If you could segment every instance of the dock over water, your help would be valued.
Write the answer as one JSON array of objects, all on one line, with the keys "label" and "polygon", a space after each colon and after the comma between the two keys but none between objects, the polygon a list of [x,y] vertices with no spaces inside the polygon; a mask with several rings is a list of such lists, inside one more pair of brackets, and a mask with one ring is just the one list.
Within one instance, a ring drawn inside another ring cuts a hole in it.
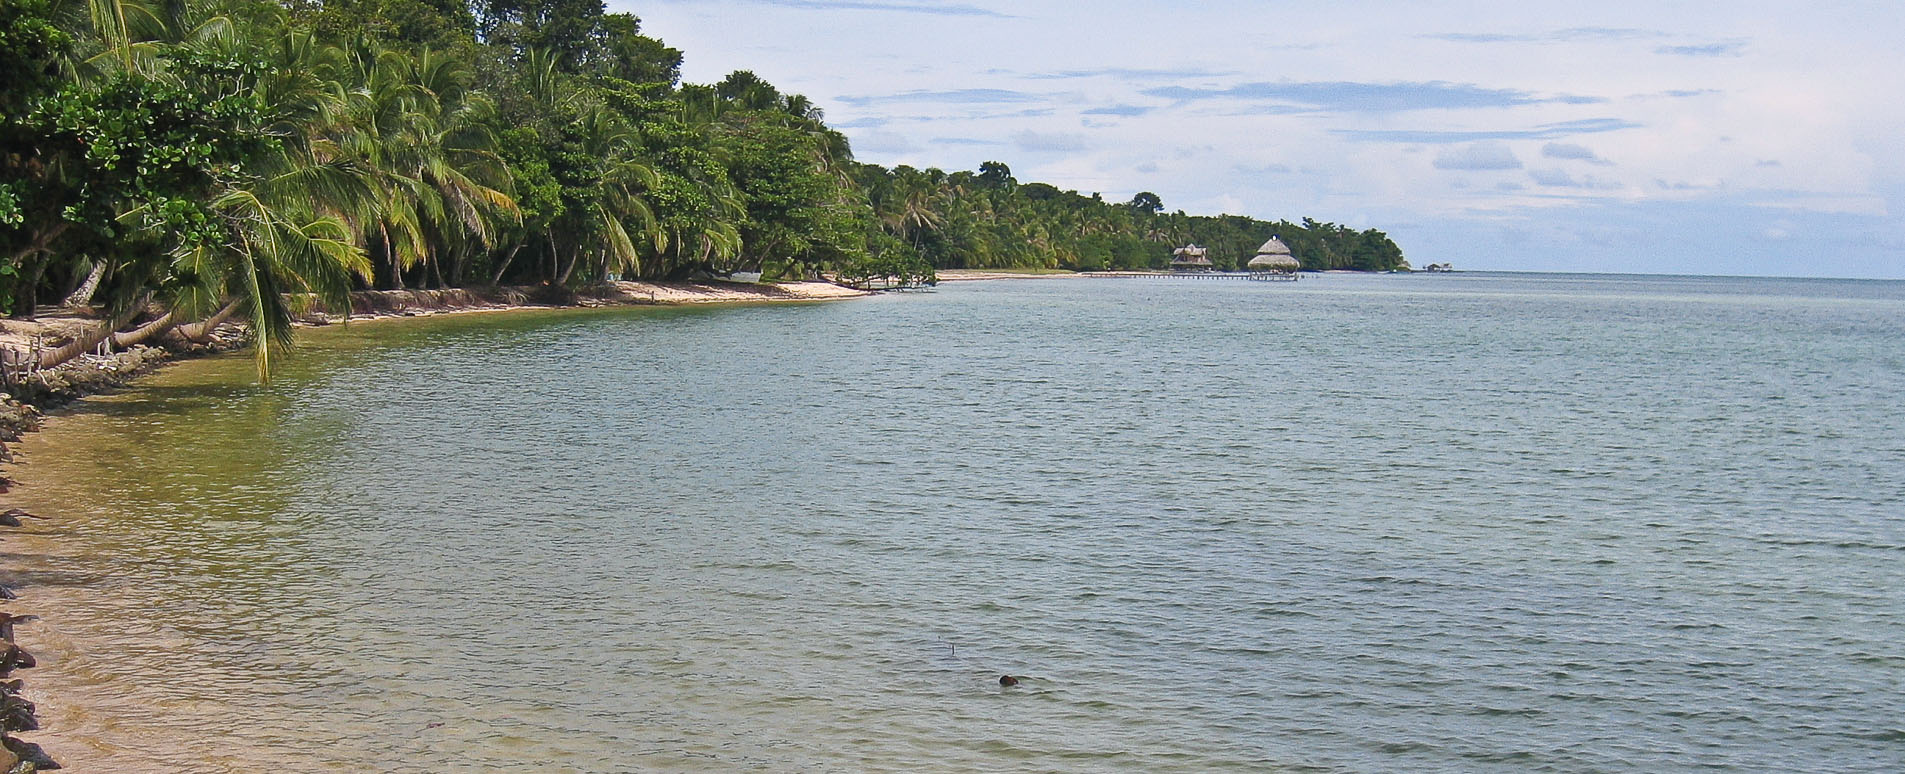
[{"label": "dock over water", "polygon": [[1296,273],[1274,272],[1156,272],[1108,271],[1106,272],[1086,272],[1084,276],[1103,278],[1158,278],[1224,280],[1276,281],[1296,281],[1300,279],[1300,275]]}]

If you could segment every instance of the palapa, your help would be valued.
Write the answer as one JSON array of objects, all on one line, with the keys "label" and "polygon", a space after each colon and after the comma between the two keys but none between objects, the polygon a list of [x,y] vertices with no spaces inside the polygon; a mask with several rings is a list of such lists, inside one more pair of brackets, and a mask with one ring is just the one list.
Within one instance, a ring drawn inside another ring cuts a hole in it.
[{"label": "palapa", "polygon": [[1268,254],[1258,254],[1247,263],[1247,268],[1254,270],[1281,270],[1294,271],[1300,268],[1300,263],[1293,257],[1287,254],[1278,255]]},{"label": "palapa", "polygon": [[1291,249],[1276,236],[1271,236],[1257,251],[1258,255],[1292,255]]},{"label": "palapa", "polygon": [[1292,254],[1292,250],[1275,236],[1271,236],[1258,250],[1258,254],[1247,263],[1247,268],[1254,271],[1296,272],[1300,267],[1300,263]]}]

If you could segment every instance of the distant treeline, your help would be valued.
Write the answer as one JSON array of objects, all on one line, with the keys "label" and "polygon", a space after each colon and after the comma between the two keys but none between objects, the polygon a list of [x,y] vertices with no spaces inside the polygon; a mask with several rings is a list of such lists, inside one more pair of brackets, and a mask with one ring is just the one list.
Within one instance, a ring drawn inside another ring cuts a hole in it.
[{"label": "distant treeline", "polygon": [[986,161],[976,173],[858,165],[854,176],[901,249],[911,248],[937,268],[1053,268],[1079,270],[1166,268],[1174,248],[1194,243],[1209,248],[1208,256],[1218,270],[1239,270],[1272,235],[1281,238],[1306,270],[1344,269],[1382,271],[1407,267],[1399,248],[1383,233],[1373,229],[1362,231],[1314,220],[1269,222],[1242,216],[1190,216],[1183,212],[1165,213],[1158,195],[1142,191],[1129,202],[1113,203],[1041,183],[1018,183],[1004,163]]},{"label": "distant treeline", "polygon": [[265,356],[288,330],[287,294],[310,293],[333,299],[355,288],[435,287],[506,283],[575,288],[613,277],[664,279],[759,270],[770,276],[929,277],[934,267],[1159,268],[1176,245],[1205,244],[1217,268],[1235,268],[1272,234],[1283,238],[1306,268],[1390,269],[1403,265],[1401,251],[1384,234],[1329,225],[1166,213],[1152,193],[1121,204],[1016,179],[1002,162],[965,173],[860,164],[814,104],[741,70],[712,85],[679,83],[680,52],[643,33],[635,15],[606,13],[598,0],[0,0],[0,308],[19,315],[45,304],[89,304],[131,316],[156,306],[176,325],[222,314],[252,319]]}]

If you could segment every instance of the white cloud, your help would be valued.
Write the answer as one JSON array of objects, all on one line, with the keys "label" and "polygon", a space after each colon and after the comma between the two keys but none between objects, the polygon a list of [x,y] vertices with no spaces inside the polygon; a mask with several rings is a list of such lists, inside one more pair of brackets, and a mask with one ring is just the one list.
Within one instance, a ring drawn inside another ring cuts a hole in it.
[{"label": "white cloud", "polygon": [[850,136],[850,144],[856,154],[902,154],[918,151],[921,147],[906,135],[887,131],[874,131]]},{"label": "white cloud", "polygon": [[1084,135],[1076,133],[1048,133],[1023,130],[1015,133],[1011,136],[1012,141],[1019,149],[1030,152],[1071,152],[1083,150],[1087,147]]},{"label": "white cloud", "polygon": [[1498,142],[1480,142],[1446,149],[1437,155],[1433,162],[1434,168],[1446,170],[1509,170],[1522,168],[1522,163],[1506,145]]},{"label": "white cloud", "polygon": [[1585,146],[1569,143],[1548,143],[1542,147],[1542,157],[1557,159],[1585,161],[1589,163],[1604,166],[1611,166],[1613,163],[1601,157]]},{"label": "white cloud", "polygon": [[[709,83],[736,69],[750,69],[786,91],[813,95],[835,125],[848,127],[861,160],[969,170],[992,158],[1012,164],[1018,177],[1121,199],[1146,189],[1193,213],[1247,205],[1257,217],[1344,221],[1361,212],[1413,254],[1418,246],[1466,266],[1581,268],[1612,265],[1557,242],[1572,223],[1619,204],[1621,221],[1673,225],[1640,229],[1631,253],[1685,262],[1656,270],[1744,272],[1745,250],[1725,240],[1759,239],[1768,207],[1794,214],[1794,237],[1826,225],[1879,246],[1859,273],[1905,276],[1905,151],[1894,135],[1905,122],[1905,102],[1873,96],[1905,92],[1894,43],[1905,36],[1905,18],[1885,4],[1738,6],[1717,0],[1670,4],[1617,0],[1589,5],[1549,0],[1493,8],[1486,17],[1446,0],[1381,5],[1381,13],[1329,4],[1293,7],[1224,0],[1195,5],[1102,0],[1082,25],[1075,5],[1047,0],[956,0],[943,6],[918,0],[651,0],[610,0],[611,7],[640,13],[647,31],[686,51],[685,78]],[[1504,222],[1553,254],[1498,250]],[[959,16],[924,12],[939,7],[962,9]]]},{"label": "white cloud", "polygon": [[1589,176],[1576,177],[1568,172],[1560,169],[1531,169],[1528,176],[1538,185],[1554,188],[1570,188],[1590,190],[1615,190],[1621,187],[1618,183]]}]

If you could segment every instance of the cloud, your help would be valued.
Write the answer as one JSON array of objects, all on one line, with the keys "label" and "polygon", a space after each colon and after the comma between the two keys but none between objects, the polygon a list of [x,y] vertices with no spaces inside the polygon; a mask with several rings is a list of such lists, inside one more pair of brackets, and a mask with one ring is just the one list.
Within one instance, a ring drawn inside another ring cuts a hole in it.
[{"label": "cloud", "polygon": [[[1200,69],[1145,69],[1123,68],[1103,68],[1092,70],[1071,70],[1043,73],[1027,73],[1022,76],[1031,79],[1074,79],[1104,77],[1130,81],[1153,80],[1176,80],[1196,78],[1211,78],[1237,75],[1236,71],[1223,71]],[[995,70],[994,73],[1004,73],[1008,71]]]},{"label": "cloud", "polygon": [[1529,178],[1542,187],[1599,190],[1619,188],[1617,183],[1600,180],[1587,175],[1578,179],[1561,169],[1534,169],[1529,171]]},{"label": "cloud", "polygon": [[1002,141],[973,138],[947,137],[937,137],[929,140],[932,144],[951,145],[992,146],[1004,145]]},{"label": "cloud", "polygon": [[867,0],[753,0],[760,4],[808,10],[858,10],[900,12],[947,16],[1009,18],[1015,17],[987,9],[968,5],[944,5],[904,2],[883,2]]},{"label": "cloud", "polygon": [[1505,144],[1497,142],[1478,142],[1458,148],[1450,148],[1437,155],[1432,163],[1435,168],[1446,170],[1506,170],[1522,168],[1522,163]]},{"label": "cloud", "polygon": [[883,126],[889,123],[890,119],[882,117],[864,117],[848,121],[830,122],[831,127],[837,129],[864,128],[875,128]]},{"label": "cloud", "polygon": [[1370,130],[1336,129],[1330,131],[1351,141],[1434,144],[1472,142],[1486,140],[1537,140],[1563,138],[1575,135],[1608,132],[1644,126],[1621,118],[1600,118],[1579,120],[1543,125],[1528,130]]},{"label": "cloud", "polygon": [[1767,168],[1773,168],[1782,167],[1783,165],[1781,161],[1774,159],[1765,159],[1754,162],[1756,167]]},{"label": "cloud", "polygon": [[907,136],[892,132],[875,131],[864,135],[851,138],[851,146],[856,153],[897,154],[913,152],[920,148]]},{"label": "cloud", "polygon": [[877,104],[927,103],[984,104],[1018,103],[1041,101],[1047,98],[1043,95],[1011,90],[974,88],[942,91],[918,90],[886,95],[840,96],[838,100],[847,104],[859,106]]},{"label": "cloud", "polygon": [[1588,41],[1612,41],[1666,37],[1666,33],[1632,28],[1577,27],[1536,33],[1436,33],[1419,36],[1424,38],[1467,43],[1562,43]]},{"label": "cloud", "polygon": [[1145,115],[1156,108],[1150,107],[1127,105],[1117,105],[1090,109],[1082,111],[1084,115],[1106,115],[1126,117],[1135,117]]},{"label": "cloud", "polygon": [[[1035,108],[1016,111],[966,114],[963,118],[974,120],[987,120],[1007,118],[1021,118],[1050,116],[1058,112],[1051,108]],[[923,117],[919,120],[928,121],[943,120],[949,116],[944,115],[935,117]]]},{"label": "cloud", "polygon": [[1589,163],[1601,166],[1613,166],[1612,162],[1600,157],[1590,149],[1580,145],[1564,143],[1548,143],[1542,149],[1543,157],[1556,159],[1585,161]]},{"label": "cloud", "polygon": [[1693,45],[1663,46],[1655,48],[1655,53],[1666,55],[1702,57],[1713,57],[1740,56],[1745,45],[1745,41],[1729,41],[1717,43]]},{"label": "cloud", "polygon": [[1710,187],[1682,181],[1669,181],[1657,178],[1653,181],[1658,188],[1663,190],[1674,191],[1684,191],[1705,190]]},{"label": "cloud", "polygon": [[1207,99],[1233,99],[1269,101],[1300,106],[1311,109],[1351,112],[1396,112],[1412,110],[1498,108],[1553,102],[1576,104],[1603,102],[1602,98],[1578,96],[1545,97],[1517,89],[1491,89],[1472,84],[1462,84],[1439,81],[1374,83],[1337,81],[1313,82],[1247,83],[1219,89],[1168,86],[1142,90],[1148,96],[1185,101]]},{"label": "cloud", "polygon": [[1012,134],[1012,141],[1019,149],[1030,152],[1072,152],[1084,150],[1086,146],[1084,135],[1071,133],[1043,133],[1026,130]]},{"label": "cloud", "polygon": [[1246,176],[1255,177],[1290,174],[1294,171],[1292,167],[1278,162],[1261,166],[1238,165],[1233,167],[1235,171]]}]

